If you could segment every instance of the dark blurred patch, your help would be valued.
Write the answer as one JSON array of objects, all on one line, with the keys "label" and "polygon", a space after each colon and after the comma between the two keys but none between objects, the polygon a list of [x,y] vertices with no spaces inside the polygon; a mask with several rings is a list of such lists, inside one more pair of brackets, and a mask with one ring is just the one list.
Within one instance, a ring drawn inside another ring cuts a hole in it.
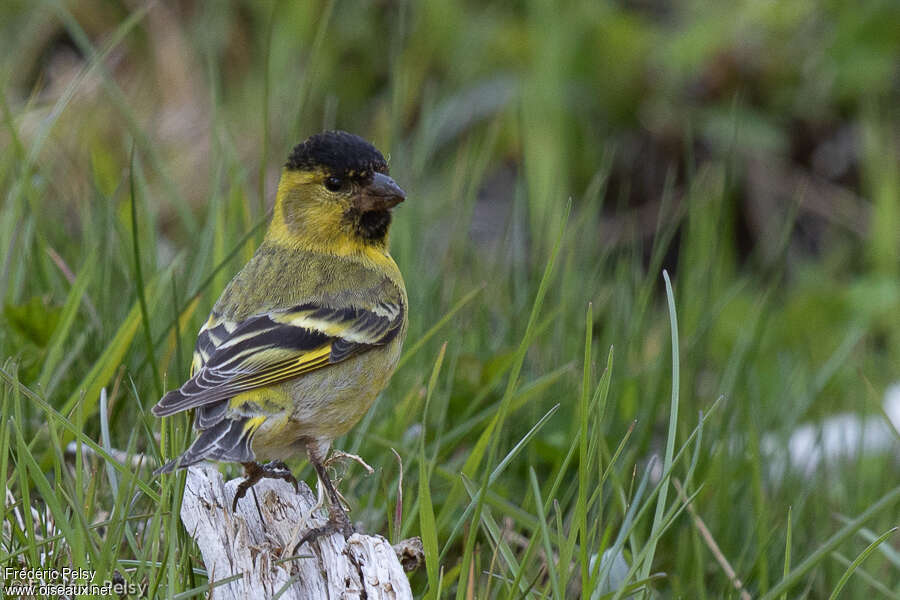
[{"label": "dark blurred patch", "polygon": [[25,87],[36,90],[48,87],[56,87],[70,70],[83,62],[84,56],[70,36],[66,31],[60,29],[53,32],[52,36],[40,49],[40,53],[28,71],[22,82]]}]

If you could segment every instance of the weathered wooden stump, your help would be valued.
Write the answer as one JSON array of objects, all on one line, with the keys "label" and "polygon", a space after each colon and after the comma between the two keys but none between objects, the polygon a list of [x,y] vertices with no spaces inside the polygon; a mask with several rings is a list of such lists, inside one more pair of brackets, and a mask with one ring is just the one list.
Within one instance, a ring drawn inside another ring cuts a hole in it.
[{"label": "weathered wooden stump", "polygon": [[225,483],[219,471],[209,465],[188,468],[181,518],[187,530],[199,546],[211,583],[239,575],[235,580],[213,587],[211,597],[218,599],[270,598],[277,594],[285,600],[355,598],[403,600],[413,598],[407,577],[394,549],[383,537],[355,534],[346,540],[339,534],[323,537],[298,549],[296,558],[290,558],[292,550],[306,530],[326,523],[325,511],[319,510],[310,515],[317,498],[302,481],[298,492],[284,480],[266,479],[255,485],[239,502],[235,514],[230,510],[239,478]]}]

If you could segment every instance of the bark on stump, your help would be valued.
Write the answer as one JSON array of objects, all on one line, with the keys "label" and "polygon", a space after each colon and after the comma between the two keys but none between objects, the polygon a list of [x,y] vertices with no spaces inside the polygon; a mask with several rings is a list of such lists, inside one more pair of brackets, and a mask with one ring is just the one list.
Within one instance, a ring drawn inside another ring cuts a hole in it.
[{"label": "bark on stump", "polygon": [[306,530],[325,524],[324,512],[320,510],[303,522],[316,502],[316,497],[302,481],[298,494],[287,481],[267,478],[256,484],[239,502],[235,514],[230,510],[239,478],[225,483],[219,471],[208,465],[188,468],[181,516],[184,526],[199,546],[211,582],[242,575],[233,581],[217,586],[211,590],[211,597],[218,599],[270,598],[280,592],[284,600],[354,598],[403,600],[413,598],[407,577],[393,548],[383,537],[355,534],[346,540],[339,534],[322,537],[297,549],[298,558],[282,563]]}]

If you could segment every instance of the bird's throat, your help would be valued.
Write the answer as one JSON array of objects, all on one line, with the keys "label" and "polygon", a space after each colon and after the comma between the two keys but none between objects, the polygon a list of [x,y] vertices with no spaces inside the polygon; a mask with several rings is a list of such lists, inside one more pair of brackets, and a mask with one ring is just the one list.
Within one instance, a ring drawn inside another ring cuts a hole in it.
[{"label": "bird's throat", "polygon": [[386,238],[391,221],[391,214],[389,210],[373,210],[351,216],[355,219],[355,226],[357,234],[366,241],[372,243],[384,242]]}]

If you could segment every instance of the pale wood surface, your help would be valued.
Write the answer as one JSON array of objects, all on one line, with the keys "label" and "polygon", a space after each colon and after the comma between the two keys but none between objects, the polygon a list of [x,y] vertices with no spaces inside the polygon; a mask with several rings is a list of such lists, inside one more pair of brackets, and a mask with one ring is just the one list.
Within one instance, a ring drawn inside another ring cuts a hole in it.
[{"label": "pale wood surface", "polygon": [[189,468],[180,518],[198,545],[211,580],[220,580],[241,574],[235,581],[215,587],[211,596],[216,599],[270,598],[281,591],[280,598],[288,600],[355,598],[403,600],[413,598],[407,577],[392,546],[383,537],[355,534],[345,541],[341,534],[322,537],[297,549],[298,558],[285,562],[278,562],[288,556],[299,538],[310,528],[325,524],[326,516],[322,509],[304,521],[317,499],[302,481],[299,493],[286,481],[267,478],[256,484],[239,502],[236,513],[231,512],[231,503],[240,478],[224,483],[221,473],[210,465]]}]

